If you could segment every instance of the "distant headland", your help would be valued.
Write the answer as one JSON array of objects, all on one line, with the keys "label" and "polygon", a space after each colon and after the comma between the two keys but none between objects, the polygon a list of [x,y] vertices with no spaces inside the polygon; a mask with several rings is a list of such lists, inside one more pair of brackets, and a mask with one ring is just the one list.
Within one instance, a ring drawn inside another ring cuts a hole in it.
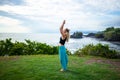
[{"label": "distant headland", "polygon": [[115,41],[120,42],[120,28],[109,27],[107,28],[103,31],[99,31],[95,33],[88,33],[87,35],[83,35],[83,33],[78,31],[73,33],[70,37],[73,38],[82,38],[83,36],[87,37],[91,37],[101,39],[107,41]]}]

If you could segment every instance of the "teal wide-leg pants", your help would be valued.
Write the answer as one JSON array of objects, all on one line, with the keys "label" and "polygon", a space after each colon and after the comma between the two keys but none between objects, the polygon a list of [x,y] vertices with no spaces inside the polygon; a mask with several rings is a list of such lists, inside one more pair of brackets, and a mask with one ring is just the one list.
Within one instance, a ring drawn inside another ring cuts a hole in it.
[{"label": "teal wide-leg pants", "polygon": [[67,70],[68,56],[67,58],[66,50],[65,46],[59,46],[59,55],[60,61],[62,68],[62,69]]}]

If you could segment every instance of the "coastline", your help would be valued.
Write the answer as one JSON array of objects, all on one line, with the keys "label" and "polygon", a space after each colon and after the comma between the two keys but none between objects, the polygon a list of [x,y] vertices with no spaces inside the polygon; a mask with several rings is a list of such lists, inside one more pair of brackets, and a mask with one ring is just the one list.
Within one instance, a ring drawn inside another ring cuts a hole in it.
[{"label": "coastline", "polygon": [[[14,42],[17,41],[24,42],[25,39],[33,41],[35,41],[48,44],[50,45],[57,46],[59,43],[59,38],[60,34],[56,34],[56,33],[49,34],[45,33],[46,34],[41,34],[39,33],[35,34],[29,33],[31,34],[27,33],[21,34],[20,32],[19,34],[13,33],[10,34],[6,33],[2,33],[0,36],[0,40],[5,40],[7,38],[12,38],[13,43]],[[96,44],[100,42],[100,43],[105,44],[109,44],[112,49],[115,49],[120,51],[120,47],[119,49],[120,46],[118,42],[114,42],[112,43],[108,41],[105,41],[101,39],[101,40],[97,38],[91,37],[85,37],[83,34],[83,38],[76,39],[72,38],[70,38],[70,41],[66,44],[66,48],[70,50],[72,52],[73,52],[80,48],[80,49],[84,47],[85,45],[92,44]]]},{"label": "coastline", "polygon": [[[120,46],[120,42],[118,41],[109,41],[105,40],[102,38],[97,38],[93,36],[92,36],[88,38],[93,38],[100,41],[108,42],[113,44],[116,45]],[[109,44],[110,49],[116,50],[116,51],[120,52],[120,49],[116,47],[117,48],[113,47],[112,48]],[[86,37],[85,35],[84,37]]]}]

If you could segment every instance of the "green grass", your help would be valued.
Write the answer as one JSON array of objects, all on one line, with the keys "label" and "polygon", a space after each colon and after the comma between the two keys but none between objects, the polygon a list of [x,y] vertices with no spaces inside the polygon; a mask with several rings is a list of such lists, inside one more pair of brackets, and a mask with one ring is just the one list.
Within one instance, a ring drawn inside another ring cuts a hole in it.
[{"label": "green grass", "polygon": [[61,66],[59,62],[59,58],[58,55],[32,55],[28,56],[20,56],[0,57],[0,80],[120,80],[120,72],[110,67],[112,66],[108,64],[98,63],[92,63],[88,64],[85,62],[94,57],[91,56],[80,57],[74,56],[69,56],[69,58],[68,71],[64,72],[60,72],[59,69],[60,71]]}]

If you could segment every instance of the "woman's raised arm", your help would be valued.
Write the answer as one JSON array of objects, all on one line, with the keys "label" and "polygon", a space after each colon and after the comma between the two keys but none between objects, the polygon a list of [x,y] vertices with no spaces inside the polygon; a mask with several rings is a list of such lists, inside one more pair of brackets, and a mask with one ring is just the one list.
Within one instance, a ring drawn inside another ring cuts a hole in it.
[{"label": "woman's raised arm", "polygon": [[64,32],[63,31],[64,25],[66,21],[64,20],[60,28],[60,32],[63,37],[64,37]]}]

